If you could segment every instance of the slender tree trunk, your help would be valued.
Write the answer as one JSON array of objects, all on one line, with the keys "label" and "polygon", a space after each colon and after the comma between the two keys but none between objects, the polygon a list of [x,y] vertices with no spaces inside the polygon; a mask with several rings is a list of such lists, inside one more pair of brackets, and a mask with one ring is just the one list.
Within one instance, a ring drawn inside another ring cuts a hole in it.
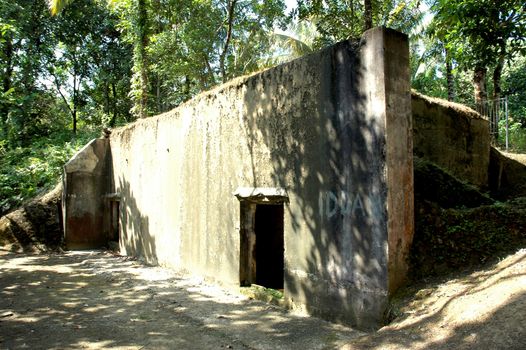
[{"label": "slender tree trunk", "polygon": [[[207,76],[206,76],[202,74],[200,76],[201,89],[203,89],[209,86],[208,84],[211,83],[213,86],[216,82],[214,72],[210,64],[209,58],[206,56],[204,59],[206,67],[207,67]],[[207,78],[208,75],[208,80]]]},{"label": "slender tree trunk", "polygon": [[73,126],[72,131],[73,129],[73,134],[76,135],[77,131],[77,111],[76,106],[73,106],[72,116],[73,118]]},{"label": "slender tree trunk", "polygon": [[447,87],[448,101],[454,101],[456,96],[455,95],[455,86],[454,77],[452,71],[452,61],[451,56],[449,52],[446,47],[445,51],[446,57],[446,71]]},{"label": "slender tree trunk", "polygon": [[161,81],[159,75],[156,75],[156,97],[157,113],[161,113],[163,112],[163,108],[161,94]]},{"label": "slender tree trunk", "polygon": [[227,33],[224,45],[221,53],[219,59],[220,69],[222,77],[223,82],[227,82],[227,76],[225,66],[225,61],[232,35],[233,22],[237,0],[229,0],[228,12]]},{"label": "slender tree trunk", "polygon": [[139,6],[141,30],[141,56],[142,60],[141,69],[141,91],[142,89],[141,98],[141,118],[147,117],[148,90],[148,77],[147,68],[148,62],[146,52],[146,48],[148,45],[147,21],[147,17],[146,0],[139,0]]},{"label": "slender tree trunk", "polygon": [[3,80],[3,91],[4,93],[8,91],[11,87],[11,81],[13,70],[12,57],[13,59],[13,47],[12,40],[9,36],[6,40],[4,48],[4,55],[6,58],[5,66],[6,66],[4,75]]},{"label": "slender tree trunk", "polygon": [[112,107],[113,111],[112,117],[110,120],[109,126],[112,127],[114,127],[115,126],[118,114],[117,107],[117,95],[115,83],[113,80],[111,84],[112,92],[112,98],[113,96]]},{"label": "slender tree trunk", "polygon": [[134,109],[136,114],[139,118],[143,118],[147,117],[147,109],[149,88],[148,75],[148,63],[146,49],[149,41],[148,32],[147,4],[145,0],[137,0],[136,19],[136,32],[134,53],[135,83],[135,88],[137,92]]},{"label": "slender tree trunk", "polygon": [[373,11],[372,6],[372,0],[364,0],[364,31],[368,31],[367,30],[372,28],[373,26],[373,20],[372,15]]},{"label": "slender tree trunk", "polygon": [[110,111],[110,96],[109,85],[107,81],[104,84],[104,114],[105,114],[109,115]]},{"label": "slender tree trunk", "polygon": [[487,99],[487,95],[485,81],[487,69],[481,66],[477,66],[474,71],[473,82],[475,102],[479,110],[482,106],[482,102]]},{"label": "slender tree trunk", "polygon": [[[6,58],[5,66],[6,66],[4,73],[2,85],[3,85],[3,93],[7,93],[11,88],[11,82],[13,70],[13,64],[12,62],[14,50],[13,51],[12,37],[8,36],[5,43],[4,50],[4,55]],[[2,133],[5,138],[8,133],[7,119],[9,112],[9,108],[8,104],[2,104],[0,107],[0,121],[2,129]]]},{"label": "slender tree trunk", "polygon": [[189,98],[190,94],[190,79],[188,75],[185,75],[184,93],[184,100],[187,100]]},{"label": "slender tree trunk", "polygon": [[77,86],[77,77],[75,69],[74,71],[73,87],[73,91],[72,104],[73,104],[71,113],[72,113],[73,126],[72,130],[74,135],[77,133],[77,100],[78,96],[77,89],[76,84]]}]

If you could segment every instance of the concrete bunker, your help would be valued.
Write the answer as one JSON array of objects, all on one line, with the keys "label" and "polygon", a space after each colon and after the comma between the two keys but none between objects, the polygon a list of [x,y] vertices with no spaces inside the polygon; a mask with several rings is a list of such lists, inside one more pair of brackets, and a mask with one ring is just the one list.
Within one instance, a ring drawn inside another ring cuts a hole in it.
[{"label": "concrete bunker", "polygon": [[[411,103],[408,41],[406,35],[384,28],[376,28],[366,32],[360,40],[342,42],[319,52],[253,75],[239,78],[200,95],[165,114],[141,120],[113,131],[109,139],[95,140],[97,157],[87,156],[93,153],[91,148],[80,151],[65,170],[65,234],[68,247],[77,248],[75,242],[83,240],[83,247],[100,245],[118,231],[121,254],[137,256],[150,263],[157,263],[192,272],[234,288],[253,283],[284,290],[285,301],[290,307],[304,310],[310,314],[364,328],[381,326],[389,298],[406,277],[408,252],[413,233],[413,189]],[[107,194],[119,193],[119,201],[108,201]],[[98,191],[92,191],[82,183],[89,180]]]}]

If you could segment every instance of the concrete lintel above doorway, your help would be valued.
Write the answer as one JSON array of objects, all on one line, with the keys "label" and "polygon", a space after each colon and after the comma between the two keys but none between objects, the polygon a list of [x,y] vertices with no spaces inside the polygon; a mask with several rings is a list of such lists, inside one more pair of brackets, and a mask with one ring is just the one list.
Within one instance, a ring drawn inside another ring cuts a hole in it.
[{"label": "concrete lintel above doorway", "polygon": [[281,203],[289,201],[288,194],[284,188],[258,187],[238,187],[233,194],[241,201],[249,201],[259,203]]}]

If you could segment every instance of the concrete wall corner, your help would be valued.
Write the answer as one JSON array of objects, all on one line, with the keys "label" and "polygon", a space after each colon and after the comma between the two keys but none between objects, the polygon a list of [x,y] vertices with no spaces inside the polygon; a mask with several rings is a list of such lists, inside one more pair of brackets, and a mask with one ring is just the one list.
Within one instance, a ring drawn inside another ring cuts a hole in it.
[{"label": "concrete wall corner", "polygon": [[408,271],[408,257],[414,231],[413,152],[411,97],[408,36],[394,30],[380,27],[372,29],[366,32],[362,40],[366,42],[364,55],[366,55],[365,70],[369,75],[366,80],[369,84],[373,84],[369,89],[369,93],[373,92],[374,97],[369,100],[370,106],[370,112],[373,117],[383,119],[383,128],[385,135],[385,147],[384,152],[385,160],[385,186],[387,193],[386,203],[387,217],[387,262],[388,296],[392,295],[396,289],[402,285],[406,279]]},{"label": "concrete wall corner", "polygon": [[109,139],[93,139],[70,159],[64,166],[63,183],[63,209],[64,241],[67,249],[87,249],[103,247],[107,242],[104,226],[104,194],[108,193],[111,186],[110,179],[111,168]]}]

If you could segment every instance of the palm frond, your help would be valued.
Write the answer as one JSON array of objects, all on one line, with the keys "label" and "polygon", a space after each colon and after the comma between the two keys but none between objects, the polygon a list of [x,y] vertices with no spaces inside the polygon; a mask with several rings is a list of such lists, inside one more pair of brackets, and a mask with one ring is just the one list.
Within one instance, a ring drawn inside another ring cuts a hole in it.
[{"label": "palm frond", "polygon": [[54,16],[60,13],[72,0],[48,0],[48,6],[52,15]]}]

